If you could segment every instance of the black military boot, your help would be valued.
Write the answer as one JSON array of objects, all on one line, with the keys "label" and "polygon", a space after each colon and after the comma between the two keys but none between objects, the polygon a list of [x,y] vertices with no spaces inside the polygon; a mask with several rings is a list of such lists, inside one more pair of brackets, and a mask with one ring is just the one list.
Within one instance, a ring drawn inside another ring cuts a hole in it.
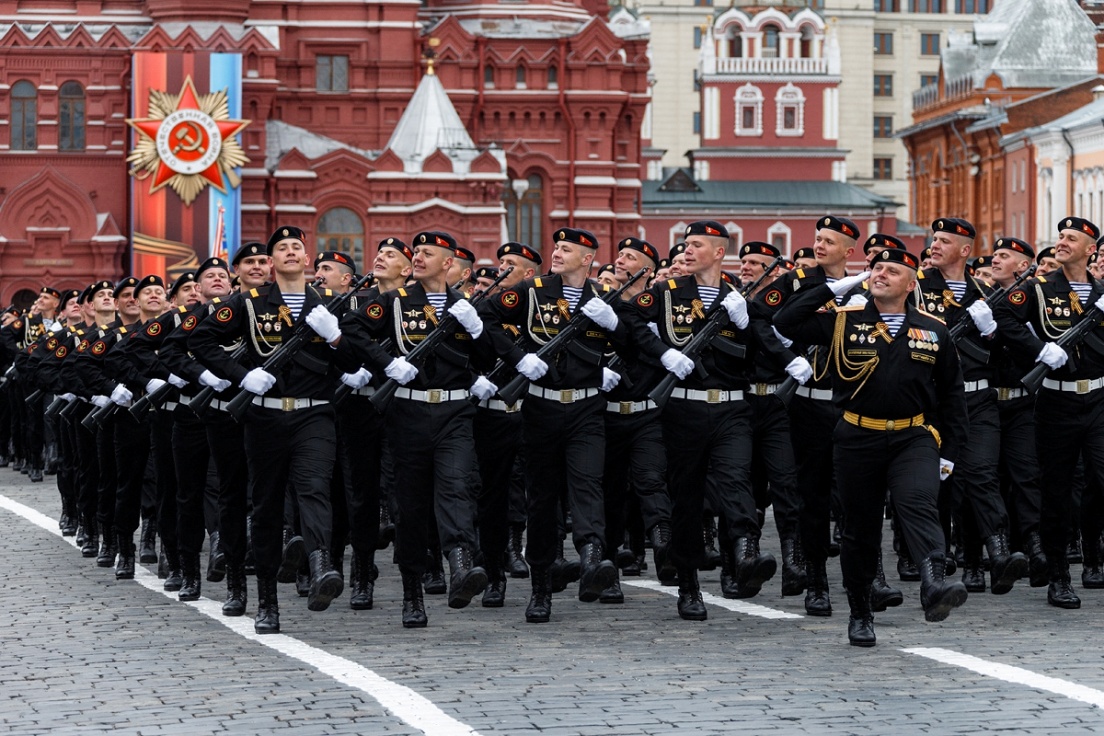
[{"label": "black military boot", "polygon": [[421,576],[415,573],[402,572],[403,593],[402,624],[403,628],[422,628],[427,626],[428,621],[424,605]]},{"label": "black military boot", "polygon": [[776,559],[770,553],[761,553],[759,547],[759,540],[754,537],[743,537],[736,540],[734,547],[734,554],[736,566],[736,578],[739,591],[736,598],[749,598],[758,594],[763,584],[775,574],[777,567]]},{"label": "black military boot", "polygon": [[[734,555],[732,550],[722,546],[721,552],[722,558],[720,570],[720,584],[722,596],[727,599],[737,599],[739,592],[739,586],[736,579],[736,567]],[[676,572],[676,583],[677,581],[677,570]]]},{"label": "black military boot", "polygon": [[986,591],[986,581],[981,562],[981,550],[974,544],[963,545],[964,553],[964,563],[962,567],[962,583],[968,592],[978,593]]},{"label": "black military boot", "polygon": [[702,621],[707,620],[708,614],[702,596],[696,570],[690,569],[678,570],[678,583],[679,587],[677,607],[680,617],[684,620]]},{"label": "black military boot", "polygon": [[580,580],[580,565],[578,561],[568,561],[560,551],[548,570],[551,592],[556,593],[563,592],[569,584]]},{"label": "black military boot", "polygon": [[222,608],[222,615],[232,617],[243,616],[246,610],[247,602],[247,579],[243,564],[228,564],[226,573],[227,587],[227,596]]},{"label": "black military boot", "polygon": [[1084,562],[1081,577],[1083,587],[1090,589],[1104,588],[1104,566],[1102,560],[1101,546],[1099,542],[1095,544],[1083,544],[1083,550]]},{"label": "black military boot", "polygon": [[510,524],[507,540],[507,564],[510,576],[514,578],[529,578],[529,568],[524,559],[522,552],[523,548],[522,539],[525,528],[523,524]]},{"label": "black military boot", "polygon": [[487,564],[486,570],[488,582],[483,594],[481,603],[483,607],[499,608],[504,606],[507,577],[505,568],[501,565]]},{"label": "black military boot", "polygon": [[876,639],[873,624],[872,606],[869,595],[870,587],[859,593],[848,590],[847,595],[850,611],[848,630],[849,643],[854,646],[863,647],[873,647],[876,643]]},{"label": "black military boot", "polygon": [[390,516],[390,510],[386,499],[381,498],[380,505],[380,519],[376,546],[377,550],[382,550],[387,548],[395,539],[396,528],[394,523]]},{"label": "black military boot", "polygon": [[804,604],[807,615],[824,617],[832,615],[832,607],[830,599],[828,580],[825,561],[817,564],[808,561],[806,567],[808,583]]},{"label": "black military boot", "polygon": [[676,569],[669,559],[669,550],[671,538],[671,530],[668,522],[659,522],[652,528],[649,536],[651,542],[657,577],[661,584],[669,586],[677,585],[678,573]]},{"label": "black military boot", "polygon": [[898,551],[897,570],[899,579],[904,582],[915,582],[921,580],[920,572],[915,562],[911,557],[906,545],[902,542]]},{"label": "black military boot", "polygon": [[711,571],[716,569],[721,562],[721,556],[716,544],[717,538],[717,530],[716,517],[709,515],[703,519],[703,538],[704,552],[701,564],[698,569],[701,571]]},{"label": "black military boot", "polygon": [[945,577],[946,573],[945,561],[942,554],[934,554],[924,559],[919,566],[921,577],[921,604],[925,613],[925,619],[930,622],[938,622],[946,619],[951,610],[962,605],[968,599],[968,593],[964,584],[959,581],[948,582]]},{"label": "black military boot", "polygon": [[799,541],[795,538],[783,538],[781,542],[782,564],[781,592],[783,596],[791,596],[798,595],[804,592],[807,586],[807,578],[804,566],[799,564],[798,557]]},{"label": "black military boot", "polygon": [[40,465],[41,461],[36,461],[40,464],[38,465],[31,466],[28,471],[28,479],[32,482],[42,482],[44,479],[44,475],[42,467]]},{"label": "black military boot", "polygon": [[207,582],[219,582],[223,580],[226,574],[226,567],[227,565],[226,556],[220,545],[220,537],[219,532],[215,531],[210,534],[209,541],[209,554],[206,575]]},{"label": "black military boot", "polygon": [[306,557],[305,543],[301,536],[293,534],[292,530],[285,528],[283,532],[283,546],[281,563],[276,576],[276,580],[281,583],[289,583],[295,581],[302,564]]},{"label": "black military boot", "polygon": [[1074,529],[1070,540],[1067,547],[1066,556],[1067,562],[1071,564],[1083,563],[1082,539],[1081,538],[1080,529]]},{"label": "black military boot", "polygon": [[135,546],[132,537],[120,534],[116,529],[118,552],[117,560],[115,562],[115,576],[117,580],[125,580],[134,578],[135,570]]},{"label": "black military boot", "polygon": [[342,593],[344,585],[340,575],[333,568],[329,550],[323,549],[316,549],[309,554],[308,562],[310,571],[310,585],[308,597],[308,611],[323,611],[328,608],[332,600]]},{"label": "black military boot", "polygon": [[598,599],[601,593],[618,579],[617,568],[611,561],[604,559],[602,545],[597,543],[589,543],[584,545],[580,553],[580,577],[578,599],[583,602],[592,602]]},{"label": "black military boot", "polygon": [[525,618],[528,623],[545,623],[550,621],[552,597],[552,586],[549,568],[533,566],[529,569],[531,573],[531,597],[525,612]]},{"label": "black military boot", "polygon": [[448,589],[444,574],[443,561],[440,552],[434,549],[427,550],[427,566],[423,581],[424,590],[425,594],[436,595],[446,594]]},{"label": "black military boot", "polygon": [[886,580],[883,566],[882,553],[879,548],[878,561],[875,578],[870,587],[870,607],[873,612],[883,612],[889,607],[895,607],[903,604],[903,595],[902,591],[889,585]]},{"label": "black military boot", "polygon": [[350,607],[354,610],[370,610],[373,606],[374,584],[378,576],[378,569],[374,563],[374,555],[361,555],[353,550],[350,566]]},{"label": "black military boot", "polygon": [[992,593],[1000,595],[1011,591],[1014,583],[1027,575],[1029,571],[1029,563],[1026,556],[1020,552],[1012,552],[1006,533],[1002,530],[984,541],[990,562],[990,576]]},{"label": "black military boot", "polygon": [[199,553],[192,554],[181,554],[181,560],[183,580],[178,592],[178,600],[183,601],[193,601],[198,600],[201,594],[201,582],[202,584],[200,557]]},{"label": "black military boot", "polygon": [[139,561],[143,564],[152,564],[157,562],[157,548],[156,544],[157,530],[156,520],[151,518],[147,518],[142,520],[139,551]]},{"label": "black military boot", "polygon": [[183,584],[183,573],[180,556],[177,548],[166,546],[165,551],[167,570],[167,575],[163,584],[163,590],[170,592],[179,591]]},{"label": "black military boot", "polygon": [[1025,536],[1025,548],[1029,561],[1029,581],[1030,587],[1045,587],[1048,583],[1048,576],[1047,571],[1048,567],[1047,560],[1042,548],[1041,538],[1038,531],[1032,531]]},{"label": "black military boot", "polygon": [[77,520],[77,530],[75,539],[75,543],[78,549],[82,550],[87,540],[88,532],[87,528],[83,520],[76,516]]},{"label": "black military boot", "polygon": [[94,516],[86,516],[83,522],[83,526],[85,530],[85,541],[81,548],[81,553],[84,558],[92,558],[97,556],[99,542],[98,525]]},{"label": "black military boot", "polygon": [[295,575],[295,586],[298,596],[304,598],[309,596],[310,592],[311,580],[309,564],[306,556],[304,556]]},{"label": "black military boot", "polygon": [[275,634],[280,632],[279,610],[276,579],[257,577],[258,597],[258,609],[255,619],[255,634]]},{"label": "black military boot", "polygon": [[448,557],[450,575],[448,593],[448,607],[455,609],[461,609],[466,607],[474,596],[484,591],[487,586],[488,578],[486,570],[482,567],[474,565],[471,552],[464,547],[456,547],[449,552]]},{"label": "black military boot", "polygon": [[1066,609],[1079,609],[1081,604],[1080,598],[1076,594],[1072,586],[1068,563],[1062,565],[1063,561],[1049,564],[1048,575],[1049,583],[1047,597],[1048,603],[1053,606]]},{"label": "black military boot", "polygon": [[101,530],[101,536],[99,549],[96,562],[97,566],[102,567],[112,567],[115,563],[115,559],[118,551],[115,530],[109,526],[104,526]]},{"label": "black military boot", "polygon": [[64,498],[62,499],[63,511],[59,526],[63,536],[75,536],[77,530],[78,522],[77,515],[75,509],[75,500]]},{"label": "black military boot", "polygon": [[13,459],[11,467],[13,471],[18,472],[25,474],[27,473],[27,468],[25,460],[22,457],[16,456]]},{"label": "black military boot", "polygon": [[601,592],[598,599],[601,604],[623,604],[625,600],[624,594],[620,584],[619,578],[615,578],[611,585]]}]

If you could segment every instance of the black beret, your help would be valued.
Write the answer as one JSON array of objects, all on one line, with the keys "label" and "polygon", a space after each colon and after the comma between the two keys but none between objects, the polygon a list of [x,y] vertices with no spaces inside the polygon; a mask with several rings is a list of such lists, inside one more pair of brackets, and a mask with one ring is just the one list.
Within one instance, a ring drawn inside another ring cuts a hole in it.
[{"label": "black beret", "polygon": [[118,282],[114,287],[113,292],[113,296],[117,299],[123,290],[129,287],[135,287],[139,282],[137,278],[130,276],[131,277],[126,277]]},{"label": "black beret", "polygon": [[542,259],[540,253],[536,250],[525,244],[515,242],[511,241],[503,244],[497,250],[496,256],[500,261],[505,254],[515,254],[533,262],[538,266],[542,264]]},{"label": "black beret", "polygon": [[654,261],[658,261],[658,251],[653,245],[646,241],[638,238],[629,237],[620,241],[617,247],[618,252],[627,248],[639,251]]},{"label": "black beret", "polygon": [[[229,265],[226,260],[219,257],[211,257],[202,262],[193,274],[193,280],[198,280],[205,271],[213,269],[223,269],[229,271]],[[175,292],[178,287],[178,283],[174,283],[171,292]]]},{"label": "black beret", "polygon": [[269,255],[268,251],[265,245],[261,243],[253,241],[245,244],[236,252],[232,260],[232,265],[236,268],[240,261],[247,257],[260,256],[264,256]]},{"label": "black beret", "polygon": [[703,235],[707,236],[728,238],[729,234],[726,228],[718,222],[710,220],[695,221],[686,227],[685,236],[694,235]]},{"label": "black beret", "polygon": [[1095,264],[1098,260],[1099,252],[1095,251],[1089,255],[1087,263],[1089,265]]},{"label": "black beret", "polygon": [[1058,232],[1067,229],[1071,229],[1079,231],[1089,235],[1095,240],[1100,237],[1100,230],[1095,224],[1083,218],[1077,217],[1067,217],[1060,221],[1057,226]]},{"label": "black beret", "polygon": [[791,271],[795,269],[796,265],[795,261],[787,258],[783,262],[783,267]]},{"label": "black beret", "polygon": [[83,292],[73,289],[62,292],[59,303],[59,309],[63,309],[68,302],[74,299],[78,299],[78,303]]},{"label": "black beret", "polygon": [[346,254],[335,251],[320,251],[317,255],[314,261],[314,266],[317,270],[318,265],[324,262],[334,262],[349,268],[355,271],[355,265],[352,258]]},{"label": "black beret", "polygon": [[874,233],[864,242],[863,249],[864,253],[868,254],[870,249],[874,247],[893,248],[903,250],[907,249],[904,243],[896,237],[890,235],[879,233]]},{"label": "black beret", "polygon": [[492,266],[484,266],[474,270],[474,279],[483,278],[493,280],[497,278],[499,274],[499,268]]},{"label": "black beret", "polygon": [[616,269],[615,265],[612,263],[607,263],[600,267],[597,273],[599,276],[605,273],[615,273]]},{"label": "black beret", "polygon": [[475,257],[474,253],[468,249],[458,246],[455,249],[457,258],[474,263]]},{"label": "black beret", "polygon": [[661,259],[657,262],[657,270],[662,269],[669,268],[671,264],[670,258],[665,258]]},{"label": "black beret", "polygon": [[993,247],[994,252],[1000,249],[1008,249],[1022,254],[1030,258],[1035,256],[1034,250],[1029,244],[1022,240],[1016,238],[1006,237],[1001,237],[996,240]]},{"label": "black beret", "polygon": [[392,248],[402,253],[408,260],[412,260],[413,256],[413,252],[409,246],[402,240],[394,237],[390,237],[380,241],[377,251],[387,248]]},{"label": "black beret", "polygon": [[973,239],[976,237],[976,231],[973,225],[966,220],[961,218],[948,217],[938,219],[933,222],[931,228],[935,232],[944,232]]},{"label": "black beret", "polygon": [[738,287],[740,285],[740,281],[738,277],[734,274],[726,271],[721,271],[721,277],[722,281]]},{"label": "black beret", "polygon": [[972,259],[971,268],[976,269],[991,267],[992,263],[992,256],[986,255],[981,255]]},{"label": "black beret", "polygon": [[239,276],[235,275],[231,279],[230,283],[231,289],[239,288],[241,282]]},{"label": "black beret", "polygon": [[669,253],[669,260],[673,262],[676,256],[684,253],[686,248],[686,242],[680,242],[673,245]]},{"label": "black beret", "polygon": [[818,220],[816,226],[816,230],[829,229],[838,232],[857,241],[861,238],[861,232],[857,225],[852,221],[846,218],[831,216],[825,216]]},{"label": "black beret", "polygon": [[926,246],[921,252],[921,259],[929,259],[932,255],[932,251],[930,246]]},{"label": "black beret", "polygon": [[82,303],[90,301],[97,292],[103,290],[108,290],[114,292],[115,287],[113,283],[107,280],[102,280],[91,284],[82,292],[81,299]]},{"label": "black beret", "polygon": [[[200,271],[194,272],[186,272],[180,275],[171,285],[168,291],[168,296],[170,299],[174,297],[178,291],[184,284],[196,282]],[[211,260],[221,260],[219,259],[208,259]],[[201,270],[203,267],[201,264]]]},{"label": "black beret", "polygon": [[1049,246],[1044,248],[1040,250],[1036,256],[1036,262],[1040,264],[1046,258],[1055,258],[1055,250],[1053,246]]},{"label": "black beret", "polygon": [[165,286],[164,281],[159,275],[148,275],[140,280],[135,286],[135,298],[143,289],[154,286],[160,286],[163,290]]},{"label": "black beret", "polygon": [[772,245],[761,241],[749,241],[742,246],[739,253],[741,259],[745,256],[754,254],[768,256],[775,259],[781,255],[779,249]]},{"label": "black beret", "polygon": [[794,253],[793,257],[795,261],[799,259],[815,259],[815,252],[813,248],[809,247],[805,247],[798,250]]},{"label": "black beret", "polygon": [[40,291],[41,294],[48,294],[60,299],[61,293],[58,289],[51,287],[47,286],[43,286]]},{"label": "black beret", "polygon": [[876,256],[875,262],[883,262],[900,263],[915,269],[919,268],[919,261],[918,257],[904,249],[890,248],[883,251]]},{"label": "black beret", "polygon": [[292,226],[281,226],[274,231],[268,240],[266,247],[266,253],[270,256],[275,245],[279,242],[286,239],[297,239],[305,244],[306,240],[306,235],[304,231],[299,228]]},{"label": "black beret", "polygon": [[572,243],[591,248],[599,248],[599,242],[596,236],[587,230],[566,227],[556,230],[553,238],[555,242],[563,241]]},{"label": "black beret", "polygon": [[430,245],[447,248],[455,253],[458,246],[456,241],[450,234],[437,231],[424,231],[415,236],[413,243],[415,247],[422,245]]}]

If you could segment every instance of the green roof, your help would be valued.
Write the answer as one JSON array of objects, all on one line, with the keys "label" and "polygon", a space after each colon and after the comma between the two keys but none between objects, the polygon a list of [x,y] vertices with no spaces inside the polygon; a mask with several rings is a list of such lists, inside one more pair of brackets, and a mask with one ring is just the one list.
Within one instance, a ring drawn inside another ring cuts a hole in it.
[{"label": "green roof", "polygon": [[753,208],[770,208],[815,209],[829,211],[853,209],[877,209],[897,207],[897,202],[852,184],[827,181],[693,181],[685,170],[677,170],[663,181],[644,181],[642,188],[642,206],[644,210],[682,208],[735,210]]}]

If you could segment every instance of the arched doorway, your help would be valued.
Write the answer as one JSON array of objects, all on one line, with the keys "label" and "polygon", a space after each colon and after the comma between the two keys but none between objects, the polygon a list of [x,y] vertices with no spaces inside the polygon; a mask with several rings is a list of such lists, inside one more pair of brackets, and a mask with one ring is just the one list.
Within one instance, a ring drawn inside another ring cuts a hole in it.
[{"label": "arched doorway", "polygon": [[359,216],[352,210],[342,207],[335,207],[325,212],[319,221],[317,235],[318,251],[340,251],[351,256],[359,269],[364,269],[364,226]]}]

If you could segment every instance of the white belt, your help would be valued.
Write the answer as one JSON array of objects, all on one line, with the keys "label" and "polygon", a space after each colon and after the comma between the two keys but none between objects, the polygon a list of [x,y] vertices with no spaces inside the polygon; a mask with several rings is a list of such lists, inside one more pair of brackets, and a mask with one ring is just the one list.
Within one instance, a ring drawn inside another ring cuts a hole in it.
[{"label": "white belt", "polygon": [[376,387],[372,386],[366,386],[352,391],[351,395],[361,396],[366,397],[370,397],[374,395],[376,391]]},{"label": "white belt", "polygon": [[407,399],[432,404],[444,403],[444,402],[465,400],[470,396],[469,391],[465,389],[450,390],[434,389],[425,390],[425,391],[403,388],[398,388],[394,394],[396,398]]},{"label": "white belt", "polygon": [[796,395],[815,400],[826,401],[832,400],[833,395],[831,390],[810,388],[801,386],[795,390]]},{"label": "white belt", "polygon": [[1104,387],[1104,378],[1096,378],[1094,379],[1085,379],[1074,381],[1058,381],[1051,379],[1044,379],[1041,385],[1045,388],[1067,392],[1072,392],[1078,394],[1086,394],[1090,392]]},{"label": "white belt", "polygon": [[219,411],[228,411],[230,400],[216,400],[218,399],[212,401],[209,405],[210,408],[213,408]]},{"label": "white belt", "polygon": [[528,390],[529,394],[550,400],[565,404],[573,403],[580,400],[597,396],[599,392],[599,388],[573,389],[548,389],[530,384]]},{"label": "white belt", "polygon": [[997,400],[1000,401],[1010,400],[1022,398],[1028,395],[1027,390],[1022,388],[1011,388],[1001,387],[996,389],[997,393]]},{"label": "white belt", "polygon": [[181,405],[180,402],[174,401],[167,401],[159,408],[163,411],[173,411],[177,406]]},{"label": "white belt", "polygon": [[748,393],[758,396],[766,396],[774,394],[780,386],[780,384],[757,383],[752,383]]},{"label": "white belt", "polygon": [[654,401],[649,399],[645,401],[633,402],[624,401],[622,402],[607,402],[607,412],[624,415],[629,415],[657,408],[657,406]]},{"label": "white belt", "polygon": [[514,413],[519,412],[524,401],[520,399],[512,405],[508,405],[503,401],[499,399],[486,399],[479,402],[479,407],[496,411],[508,413]]},{"label": "white belt", "polygon": [[702,401],[708,403],[723,403],[743,400],[743,392],[738,390],[722,390],[718,389],[698,390],[679,388],[674,388],[671,394],[671,398],[685,399],[695,401]]},{"label": "white belt", "polygon": [[306,398],[284,397],[273,397],[255,396],[252,400],[253,404],[263,408],[276,409],[287,412],[307,408],[329,404],[328,400]]},{"label": "white belt", "polygon": [[983,379],[976,381],[968,381],[964,382],[964,389],[966,393],[977,391],[984,390],[989,388],[989,383],[987,379]]}]

